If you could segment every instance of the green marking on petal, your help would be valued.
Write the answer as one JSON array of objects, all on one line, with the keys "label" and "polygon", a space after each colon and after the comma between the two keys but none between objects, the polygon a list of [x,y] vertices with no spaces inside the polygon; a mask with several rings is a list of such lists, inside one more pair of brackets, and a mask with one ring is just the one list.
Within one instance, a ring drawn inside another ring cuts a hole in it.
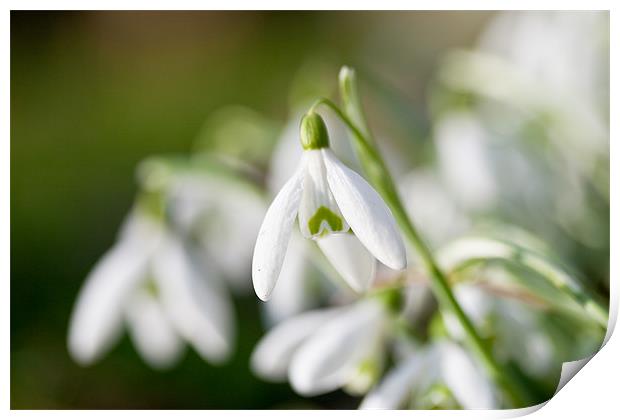
[{"label": "green marking on petal", "polygon": [[146,293],[154,297],[158,297],[159,295],[159,289],[156,284],[154,279],[149,279],[145,284],[144,286]]},{"label": "green marking on petal", "polygon": [[343,227],[342,219],[337,215],[325,206],[320,206],[317,210],[313,216],[309,219],[308,223],[308,227],[311,234],[315,235],[319,234],[321,227],[322,222],[326,221],[330,227],[332,231],[341,231]]}]

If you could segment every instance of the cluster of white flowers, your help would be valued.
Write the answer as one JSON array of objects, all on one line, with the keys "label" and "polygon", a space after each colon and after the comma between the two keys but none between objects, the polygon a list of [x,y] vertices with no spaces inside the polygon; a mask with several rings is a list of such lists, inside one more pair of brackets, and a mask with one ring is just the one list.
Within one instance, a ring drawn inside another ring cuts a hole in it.
[{"label": "cluster of white flowers", "polygon": [[[298,394],[309,397],[341,389],[362,398],[360,408],[448,408],[485,409],[507,406],[507,402],[463,343],[466,339],[462,324],[450,311],[437,310],[427,274],[421,270],[412,249],[406,247],[392,212],[379,193],[356,171],[356,160],[340,122],[312,111],[292,119],[276,145],[266,178],[267,195],[245,180],[199,158],[181,164],[155,159],[142,164],[140,175],[142,191],[115,243],[89,275],[76,301],[67,341],[73,358],[84,365],[96,362],[116,343],[125,326],[139,353],[152,368],[167,368],[179,360],[186,342],[205,360],[218,364],[230,357],[234,348],[235,326],[231,293],[243,293],[250,289],[249,275],[270,329],[255,347],[250,363],[253,373],[269,381],[287,381]],[[495,340],[494,351],[504,361],[516,361],[523,373],[540,380],[564,354],[544,328],[555,328],[528,305],[559,308],[567,313],[582,314],[582,308],[563,292],[582,293],[574,279],[544,262],[536,276],[554,275],[551,285],[539,279],[525,285],[527,277],[489,266],[462,275],[461,266],[487,259],[511,259],[512,245],[484,239],[454,240],[474,225],[474,218],[501,202],[501,188],[493,174],[487,128],[471,111],[448,112],[436,120],[434,132],[438,168],[416,170],[402,176],[397,184],[407,212],[436,252],[439,267],[452,275],[455,299],[483,336]],[[536,76],[546,80],[549,68],[536,65],[545,59],[545,44],[537,44],[541,55],[527,60],[518,41],[504,39],[507,26],[516,25],[527,39],[531,27],[546,34],[544,22],[522,15],[516,18],[501,16],[483,38],[482,47],[515,61],[527,77],[510,79],[513,97],[525,81],[537,87]],[[445,67],[440,79],[445,86],[476,91],[479,95],[507,101],[506,93],[478,80],[479,64],[490,57],[455,56]],[[542,252],[539,245],[512,230],[512,242]],[[570,114],[571,110],[538,97],[539,102]],[[589,350],[593,340],[590,336],[578,345]],[[583,127],[601,122],[587,120],[575,122]],[[594,145],[590,153],[594,161],[601,151]],[[422,338],[416,330],[418,321],[424,323]]]},{"label": "cluster of white flowers", "polygon": [[[250,265],[251,249],[243,255],[244,244],[253,240],[265,203],[261,196],[238,180],[230,180],[213,170],[192,171],[191,176],[184,171],[173,173],[161,162],[148,161],[139,168],[145,192],[137,201],[122,228],[117,241],[92,270],[79,294],[71,319],[68,341],[69,349],[75,360],[86,365],[96,362],[118,340],[125,324],[138,350],[148,364],[158,369],[172,366],[181,356],[184,342],[190,344],[204,359],[214,363],[221,363],[229,357],[234,347],[235,325],[231,297],[223,279],[237,279]],[[217,247],[212,245],[217,237]]]},{"label": "cluster of white flowers", "polygon": [[[279,277],[287,292],[292,292],[290,283],[295,281],[290,272],[280,273],[296,217],[303,237],[314,240],[325,256],[349,287],[358,293],[348,304],[303,312],[280,322],[259,342],[252,356],[251,365],[255,373],[268,380],[279,381],[288,380],[295,391],[302,395],[311,396],[328,392],[341,388],[354,395],[368,394],[362,402],[361,408],[396,408],[423,404],[418,400],[421,396],[432,399],[436,407],[492,408],[498,406],[495,391],[473,359],[457,344],[446,341],[425,346],[408,338],[408,353],[397,355],[400,362],[381,380],[393,342],[404,340],[397,330],[398,323],[411,314],[411,307],[430,297],[423,288],[386,291],[374,284],[378,277],[375,258],[382,263],[382,273],[392,279],[398,277],[406,266],[405,248],[391,213],[377,192],[358,174],[341,163],[330,149],[327,129],[318,114],[310,113],[302,119],[300,136],[303,149],[298,168],[288,167],[292,175],[279,192],[267,212],[255,246],[252,275],[257,296],[268,301]],[[447,387],[440,397],[433,394],[437,385],[445,383]],[[299,252],[299,238],[293,234],[293,253]],[[394,304],[401,294],[406,293],[406,302]],[[375,285],[376,293],[365,293]]]}]

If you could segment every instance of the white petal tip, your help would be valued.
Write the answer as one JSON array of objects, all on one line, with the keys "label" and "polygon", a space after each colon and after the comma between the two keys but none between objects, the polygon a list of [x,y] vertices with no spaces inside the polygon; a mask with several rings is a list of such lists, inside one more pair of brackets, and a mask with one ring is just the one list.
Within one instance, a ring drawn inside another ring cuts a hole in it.
[{"label": "white petal tip", "polygon": [[289,381],[292,388],[299,395],[306,397],[313,397],[328,392],[332,391],[338,388],[337,386],[331,387],[328,389],[324,389],[324,387],[317,383],[316,379],[311,377],[305,372],[299,372],[300,369],[291,369],[289,372]]},{"label": "white petal tip", "polygon": [[260,284],[264,282],[256,281],[254,281],[254,289],[255,293],[260,300],[265,302],[269,300],[271,297],[272,291],[273,290],[267,287],[266,287],[262,284]]},{"label": "white petal tip", "polygon": [[75,363],[83,367],[86,367],[92,365],[95,361],[96,357],[92,355],[88,354],[85,354],[75,350],[69,349],[69,354],[70,352],[71,357]]},{"label": "white petal tip", "polygon": [[407,268],[408,264],[407,259],[407,255],[406,250],[401,238],[400,238],[399,242],[398,251],[395,252],[391,259],[391,263],[390,268],[397,270],[403,270]]},{"label": "white petal tip", "polygon": [[265,302],[269,301],[271,297],[271,294],[264,293],[262,294],[258,292],[256,292],[257,297],[262,301]]},{"label": "white petal tip", "polygon": [[406,269],[407,268],[407,264],[406,260],[402,261],[399,261],[394,264],[393,265],[391,268],[394,270],[401,271]]}]

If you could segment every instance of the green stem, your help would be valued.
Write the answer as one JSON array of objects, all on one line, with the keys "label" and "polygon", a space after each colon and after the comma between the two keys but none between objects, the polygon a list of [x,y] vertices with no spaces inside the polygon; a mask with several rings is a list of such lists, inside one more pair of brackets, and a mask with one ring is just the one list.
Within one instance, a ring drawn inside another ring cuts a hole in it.
[{"label": "green stem", "polygon": [[[382,158],[373,144],[368,130],[364,128],[366,134],[343,113],[338,106],[328,99],[320,99],[312,106],[311,111],[322,104],[329,107],[347,126],[353,135],[359,159],[368,177],[389,206],[396,220],[407,239],[418,252],[426,270],[429,275],[434,293],[442,308],[453,313],[458,320],[467,338],[468,345],[481,362],[491,378],[503,389],[511,402],[518,407],[534,402],[527,387],[519,378],[507,371],[502,371],[489,348],[477,332],[473,324],[456,299],[449,285],[446,277],[438,266],[429,248],[420,236],[403,205],[393,181]],[[355,114],[355,118],[364,118],[359,108]],[[359,105],[349,103],[349,107],[359,107]]]}]

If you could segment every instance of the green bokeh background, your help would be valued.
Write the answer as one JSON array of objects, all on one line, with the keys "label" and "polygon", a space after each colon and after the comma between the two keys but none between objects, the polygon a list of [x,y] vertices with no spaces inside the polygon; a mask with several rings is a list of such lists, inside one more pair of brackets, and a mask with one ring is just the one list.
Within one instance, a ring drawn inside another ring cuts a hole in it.
[{"label": "green bokeh background", "polygon": [[143,157],[160,153],[190,153],[193,141],[210,112],[224,105],[242,104],[283,123],[289,112],[289,88],[299,68],[317,58],[339,64],[351,64],[367,75],[381,74],[385,82],[398,89],[404,101],[424,120],[426,87],[443,52],[455,47],[471,47],[492,12],[139,12],[11,12],[11,407],[21,408],[354,408],[359,401],[339,391],[306,401],[295,395],[287,384],[273,385],[254,377],[247,366],[251,350],[263,332],[255,296],[236,299],[238,337],[236,353],[228,364],[214,368],[189,350],[177,367],[165,372],[152,371],[141,360],[126,337],[97,365],[82,369],[71,360],[66,349],[67,326],[74,299],[88,271],[112,242],[135,193],[134,168]]}]

